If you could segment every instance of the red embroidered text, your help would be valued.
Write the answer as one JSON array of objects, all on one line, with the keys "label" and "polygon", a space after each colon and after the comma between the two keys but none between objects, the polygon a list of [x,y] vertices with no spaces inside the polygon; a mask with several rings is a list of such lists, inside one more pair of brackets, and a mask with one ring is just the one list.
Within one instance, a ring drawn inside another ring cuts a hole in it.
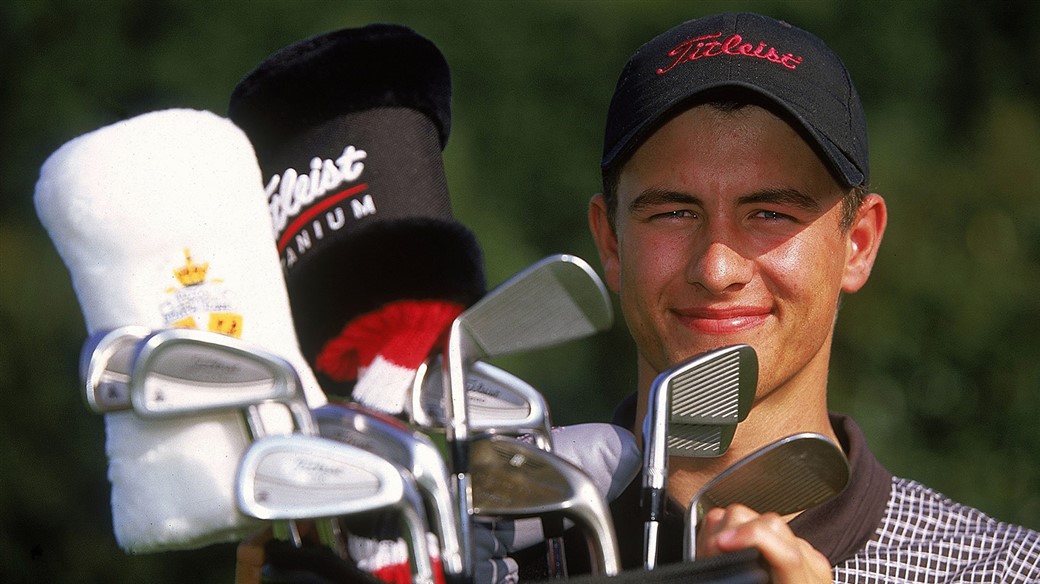
[{"label": "red embroidered text", "polygon": [[674,47],[667,55],[675,60],[666,67],[656,70],[659,75],[667,72],[684,62],[723,55],[754,57],[777,63],[790,69],[794,69],[803,61],[801,56],[795,56],[791,53],[780,53],[773,47],[769,46],[764,42],[760,42],[756,45],[752,43],[746,43],[740,34],[734,34],[723,41],[716,40],[722,37],[721,32],[687,40]]}]

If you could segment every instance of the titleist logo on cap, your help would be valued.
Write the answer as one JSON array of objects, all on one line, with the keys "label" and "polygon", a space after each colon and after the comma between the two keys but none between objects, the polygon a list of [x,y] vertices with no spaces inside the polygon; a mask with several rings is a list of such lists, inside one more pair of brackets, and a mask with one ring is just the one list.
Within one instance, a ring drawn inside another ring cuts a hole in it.
[{"label": "titleist logo on cap", "polygon": [[712,57],[723,56],[737,56],[757,58],[776,63],[793,70],[802,62],[802,57],[789,52],[783,53],[763,41],[756,44],[745,42],[741,34],[734,34],[723,41],[718,41],[723,36],[720,32],[689,39],[676,46],[667,53],[668,57],[674,59],[669,66],[657,69],[657,74],[663,74],[669,72],[681,63]]}]

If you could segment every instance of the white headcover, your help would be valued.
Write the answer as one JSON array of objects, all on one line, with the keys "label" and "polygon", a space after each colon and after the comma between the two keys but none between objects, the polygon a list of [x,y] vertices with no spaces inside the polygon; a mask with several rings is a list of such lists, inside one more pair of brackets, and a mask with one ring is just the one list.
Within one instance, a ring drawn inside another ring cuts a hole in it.
[{"label": "white headcover", "polygon": [[[34,195],[37,212],[70,272],[89,334],[130,324],[157,329],[179,326],[223,332],[257,344],[289,360],[298,370],[311,408],[327,401],[298,347],[280,263],[274,244],[271,221],[254,151],[245,134],[229,121],[210,112],[174,109],[149,113],[90,132],[64,144],[43,164]],[[234,494],[236,466],[249,441],[240,414],[222,413],[177,420],[145,420],[128,411],[106,415],[106,430],[115,535],[122,549],[137,552],[192,548],[240,538],[258,526],[236,510]]]}]

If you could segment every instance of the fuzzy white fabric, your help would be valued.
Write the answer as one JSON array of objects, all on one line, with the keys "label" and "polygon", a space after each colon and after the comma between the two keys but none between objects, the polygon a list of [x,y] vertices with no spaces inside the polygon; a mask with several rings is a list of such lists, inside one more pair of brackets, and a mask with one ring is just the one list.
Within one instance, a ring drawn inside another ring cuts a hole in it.
[{"label": "fuzzy white fabric", "polygon": [[358,381],[352,391],[353,399],[366,406],[392,414],[397,414],[403,412],[416,376],[416,369],[405,367],[385,358],[381,355],[377,355],[368,366],[359,368]]},{"label": "fuzzy white fabric", "polygon": [[[157,329],[192,325],[203,330],[232,322],[242,338],[282,356],[297,367],[311,408],[326,403],[325,397],[299,350],[255,152],[244,133],[226,119],[205,111],[174,109],[149,113],[90,132],[67,142],[45,161],[35,189],[35,203],[38,214],[70,272],[89,334],[130,324]],[[241,415],[233,412],[175,420],[145,420],[128,411],[106,415],[106,440],[115,534],[120,546],[131,553],[200,547],[215,542],[236,540],[255,530],[258,524],[237,512],[234,496],[236,466],[249,441]],[[188,252],[194,265],[209,264],[203,283],[185,285],[173,272],[186,265]]]}]

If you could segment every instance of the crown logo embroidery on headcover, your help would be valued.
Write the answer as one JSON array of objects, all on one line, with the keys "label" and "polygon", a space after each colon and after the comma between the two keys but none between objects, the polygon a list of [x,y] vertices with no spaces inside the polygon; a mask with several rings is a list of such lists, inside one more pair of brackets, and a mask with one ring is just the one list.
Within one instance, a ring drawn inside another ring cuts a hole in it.
[{"label": "crown logo embroidery on headcover", "polygon": [[179,328],[202,329],[220,333],[241,339],[244,318],[242,314],[234,311],[231,293],[223,284],[223,280],[219,279],[206,280],[209,266],[209,262],[195,263],[192,259],[190,249],[184,249],[185,263],[171,271],[183,288],[170,287],[166,292],[173,296],[164,302],[160,308],[165,325]]},{"label": "crown logo embroidery on headcover", "polygon": [[716,40],[722,38],[722,33],[718,32],[686,40],[673,48],[667,53],[668,57],[674,59],[669,66],[657,69],[656,74],[662,74],[666,73],[682,63],[710,57],[723,56],[741,56],[761,59],[776,63],[793,70],[802,62],[803,57],[794,55],[790,52],[782,53],[762,40],[756,44],[745,42],[741,34],[734,34],[723,41]]},{"label": "crown logo embroidery on headcover", "polygon": [[186,261],[184,265],[179,267],[174,270],[174,274],[178,281],[185,287],[198,285],[204,282],[208,269],[208,263],[197,264],[192,261],[191,255],[189,249],[185,249],[184,253]]}]

